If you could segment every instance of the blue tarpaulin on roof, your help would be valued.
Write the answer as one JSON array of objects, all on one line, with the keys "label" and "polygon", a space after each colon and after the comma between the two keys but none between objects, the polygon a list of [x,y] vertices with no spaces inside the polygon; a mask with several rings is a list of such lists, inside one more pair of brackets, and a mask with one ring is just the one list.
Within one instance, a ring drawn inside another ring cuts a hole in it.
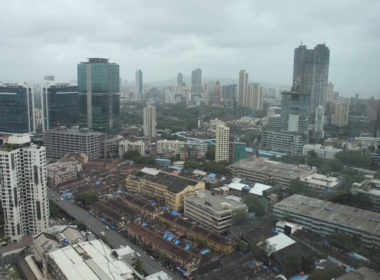
[{"label": "blue tarpaulin on roof", "polygon": [[174,209],[171,213],[171,214],[176,216],[180,216],[180,214],[175,210]]},{"label": "blue tarpaulin on roof", "polygon": [[168,241],[172,241],[173,240],[173,236],[168,236],[167,239]]},{"label": "blue tarpaulin on roof", "polygon": [[208,176],[211,178],[215,178],[216,176],[216,174],[214,173],[210,173]]},{"label": "blue tarpaulin on roof", "polygon": [[187,250],[191,249],[190,248],[189,244],[188,246],[187,244],[184,249]]},{"label": "blue tarpaulin on roof", "polygon": [[308,279],[308,275],[296,275],[292,277],[291,276],[290,280],[304,280]]},{"label": "blue tarpaulin on roof", "polygon": [[210,252],[210,249],[207,249],[207,248],[201,251],[202,256],[204,254],[206,254]]},{"label": "blue tarpaulin on roof", "polygon": [[181,242],[178,240],[177,240],[175,241],[175,245],[177,245]]}]

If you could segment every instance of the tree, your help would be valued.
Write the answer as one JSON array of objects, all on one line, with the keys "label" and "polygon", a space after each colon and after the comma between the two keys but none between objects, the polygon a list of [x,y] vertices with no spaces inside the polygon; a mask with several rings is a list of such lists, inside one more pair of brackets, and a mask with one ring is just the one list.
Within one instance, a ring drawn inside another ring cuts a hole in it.
[{"label": "tree", "polygon": [[374,178],[378,180],[380,180],[380,170],[378,171],[374,174]]},{"label": "tree", "polygon": [[143,268],[143,264],[140,258],[137,258],[135,264],[135,268],[137,272],[143,275],[144,273],[145,275],[145,272]]},{"label": "tree", "polygon": [[231,172],[228,168],[228,163],[224,162],[220,162],[211,161],[204,163],[203,169],[207,172],[211,172],[227,176],[231,176]]},{"label": "tree", "polygon": [[206,159],[211,160],[215,160],[215,145],[213,145],[209,144],[207,147]]},{"label": "tree", "polygon": [[247,211],[243,209],[238,211],[237,211],[234,216],[234,218],[233,220],[235,225],[242,225],[247,224],[249,220]]},{"label": "tree", "polygon": [[337,265],[333,265],[323,269],[315,269],[310,275],[308,279],[311,280],[327,280],[334,279],[338,277],[344,273],[345,271],[343,267]]},{"label": "tree", "polygon": [[70,224],[75,225],[76,225],[78,230],[83,231],[85,231],[87,228],[84,223],[78,220],[75,220]]},{"label": "tree", "polygon": [[258,216],[263,216],[265,213],[265,206],[261,200],[256,196],[254,195],[249,194],[244,197],[244,203],[248,206],[248,210],[251,212],[252,210]]},{"label": "tree", "polygon": [[98,201],[98,194],[93,192],[80,192],[82,193],[77,193],[75,197],[75,201],[79,202],[86,208],[87,208],[93,204]]},{"label": "tree", "polygon": [[301,270],[302,264],[302,255],[294,251],[289,251],[291,252],[287,253],[281,266],[281,271],[283,271],[286,276],[290,276],[295,274]]},{"label": "tree", "polygon": [[371,155],[368,153],[364,151],[344,151],[337,153],[334,157],[339,160],[342,164],[347,165],[353,166],[361,168],[370,168],[371,166]]}]

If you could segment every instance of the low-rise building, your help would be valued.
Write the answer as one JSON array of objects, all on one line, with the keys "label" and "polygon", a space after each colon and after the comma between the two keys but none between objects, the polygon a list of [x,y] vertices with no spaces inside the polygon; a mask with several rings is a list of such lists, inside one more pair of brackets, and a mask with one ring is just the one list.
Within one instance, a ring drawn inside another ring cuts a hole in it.
[{"label": "low-rise building", "polygon": [[194,156],[198,158],[203,158],[206,156],[207,152],[207,143],[203,141],[199,140],[191,140],[189,139],[186,141],[186,145],[189,157],[190,156]]},{"label": "low-rise building", "polygon": [[371,208],[373,211],[380,212],[380,180],[372,179],[370,180],[366,180],[360,183],[354,183],[351,192],[356,195],[361,195],[367,197],[371,203],[372,208]]},{"label": "low-rise building", "polygon": [[324,159],[328,159],[332,160],[335,159],[335,155],[340,152],[342,151],[342,149],[331,147],[333,146],[324,146],[320,144],[307,144],[303,146],[303,155],[308,155],[309,152],[314,152],[316,155],[317,156]]},{"label": "low-rise building", "polygon": [[159,203],[168,205],[171,209],[178,210],[182,210],[184,207],[184,197],[197,191],[205,190],[205,183],[192,180],[181,176],[175,175],[151,168],[144,168],[136,172],[133,172],[126,180],[126,190],[132,193],[140,193],[149,197],[156,199]]},{"label": "low-rise building", "polygon": [[275,131],[264,129],[262,135],[262,148],[268,150],[273,151],[282,152],[294,155],[298,155],[302,154],[302,150],[304,145],[308,143],[308,137],[307,133],[302,132],[288,131]]},{"label": "low-rise building", "polygon": [[255,158],[244,159],[237,162],[229,166],[229,168],[232,172],[234,176],[247,179],[252,181],[271,185],[275,183],[281,184],[286,187],[289,187],[291,181],[296,180],[309,175],[315,173],[316,171],[305,165],[297,165],[284,163],[271,160],[265,158],[261,158],[253,157]]},{"label": "low-rise building", "polygon": [[234,215],[239,211],[243,211],[248,212],[248,208],[246,204],[229,199],[222,196],[216,195],[209,191],[200,191],[186,197],[184,201],[184,215],[198,222],[203,226],[217,233],[225,233],[232,225]]},{"label": "low-rise building", "polygon": [[286,216],[291,218],[294,222],[302,226],[303,230],[314,232],[324,236],[339,232],[355,237],[368,246],[373,247],[380,247],[380,213],[373,212],[360,209],[313,198],[301,195],[295,194],[274,205],[273,210],[274,214],[281,220]]},{"label": "low-rise building", "polygon": [[359,144],[360,144],[363,149],[368,149],[369,147],[373,147],[376,149],[378,149],[380,146],[380,137],[355,137],[355,142]]},{"label": "low-rise building", "polygon": [[82,171],[82,164],[76,161],[66,161],[62,162],[58,162],[47,165],[47,168],[48,182],[50,186],[54,187],[58,184],[77,179],[78,178],[78,174]]},{"label": "low-rise building", "polygon": [[300,181],[306,184],[306,186],[312,188],[317,191],[325,192],[329,192],[334,191],[339,187],[340,183],[339,179],[338,178],[321,174],[314,173],[304,177],[300,178]]}]

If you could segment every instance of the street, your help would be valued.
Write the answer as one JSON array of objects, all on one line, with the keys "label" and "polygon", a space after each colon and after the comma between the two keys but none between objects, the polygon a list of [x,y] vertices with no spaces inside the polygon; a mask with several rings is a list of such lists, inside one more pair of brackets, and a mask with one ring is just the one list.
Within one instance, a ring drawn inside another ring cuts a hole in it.
[{"label": "street", "polygon": [[71,216],[77,220],[83,222],[87,226],[89,230],[98,235],[103,231],[107,240],[110,246],[114,248],[120,248],[121,245],[127,245],[141,255],[141,259],[143,263],[143,267],[145,271],[149,274],[151,274],[159,271],[163,271],[167,273],[174,279],[181,279],[176,275],[162,266],[157,262],[153,259],[145,252],[115,231],[111,229],[109,230],[105,230],[105,225],[100,221],[91,215],[85,210],[74,204],[70,201],[65,199],[64,200],[56,199],[61,197],[58,193],[48,188],[48,196],[54,203]]}]

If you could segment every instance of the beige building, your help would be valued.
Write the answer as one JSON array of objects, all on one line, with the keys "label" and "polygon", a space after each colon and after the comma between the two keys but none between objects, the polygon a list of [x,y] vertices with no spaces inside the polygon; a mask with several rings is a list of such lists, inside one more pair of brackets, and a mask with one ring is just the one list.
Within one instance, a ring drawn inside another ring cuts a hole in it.
[{"label": "beige building", "polygon": [[322,192],[326,192],[335,191],[340,184],[340,182],[337,177],[328,176],[321,174],[314,173],[304,177],[299,180],[304,183],[309,187],[317,191]]},{"label": "beige building", "polygon": [[331,124],[334,125],[342,127],[342,126],[346,126],[348,125],[349,107],[349,103],[340,101],[334,101],[333,104],[333,111],[331,117]]},{"label": "beige building", "polygon": [[143,124],[144,136],[151,137],[155,137],[157,136],[156,127],[156,107],[151,105],[146,105],[148,106],[144,107],[143,116]]},{"label": "beige building", "polygon": [[229,160],[229,148],[230,138],[229,140],[230,135],[230,131],[229,127],[228,127],[223,124],[221,124],[216,126],[216,140],[215,161],[218,162],[228,162]]},{"label": "beige building", "polygon": [[59,184],[62,183],[72,180],[74,180],[78,178],[78,174],[82,171],[82,164],[77,161],[67,161],[63,162],[58,162],[47,165],[47,169],[48,181],[49,185],[54,187]]},{"label": "beige building", "polygon": [[246,204],[221,196],[212,194],[210,191],[200,191],[186,197],[184,201],[184,215],[198,222],[203,226],[217,233],[222,233],[227,232],[232,225],[234,215],[239,211],[243,211],[248,212],[248,208]]},{"label": "beige building", "polygon": [[247,102],[244,107],[247,107],[254,110],[263,110],[263,88],[257,83],[249,83],[248,85]]},{"label": "beige building", "polygon": [[247,96],[248,90],[248,73],[244,70],[240,70],[239,74],[238,93],[238,105],[242,107],[244,107],[246,103]]},{"label": "beige building", "polygon": [[205,190],[205,183],[193,180],[180,176],[175,175],[151,168],[144,168],[133,173],[126,179],[126,190],[132,193],[139,193],[153,198],[159,202],[159,203],[168,205],[171,209],[178,210],[182,210],[184,207],[184,197],[197,191],[201,190]]}]

